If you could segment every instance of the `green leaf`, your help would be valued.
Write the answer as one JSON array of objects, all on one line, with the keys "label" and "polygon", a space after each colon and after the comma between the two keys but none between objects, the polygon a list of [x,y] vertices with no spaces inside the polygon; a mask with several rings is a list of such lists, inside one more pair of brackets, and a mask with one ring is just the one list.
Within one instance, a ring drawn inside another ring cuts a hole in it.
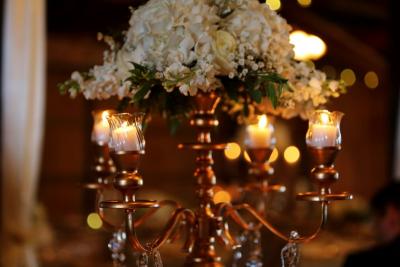
[{"label": "green leaf", "polygon": [[148,83],[143,83],[140,88],[135,94],[133,100],[133,102],[137,102],[143,99],[150,90],[151,89],[151,85]]},{"label": "green leaf", "polygon": [[252,90],[251,92],[250,90],[250,95],[253,100],[258,103],[261,103],[262,99],[263,96],[261,91],[259,90]]},{"label": "green leaf", "polygon": [[80,91],[80,87],[78,82],[74,80],[68,80],[62,83],[57,84],[58,89],[60,93],[60,94],[64,95],[68,93],[69,90],[74,90],[78,92]]}]

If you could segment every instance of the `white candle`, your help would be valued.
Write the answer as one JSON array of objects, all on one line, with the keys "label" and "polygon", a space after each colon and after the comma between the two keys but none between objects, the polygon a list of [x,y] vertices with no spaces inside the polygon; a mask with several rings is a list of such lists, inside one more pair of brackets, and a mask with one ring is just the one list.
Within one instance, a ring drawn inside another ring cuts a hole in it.
[{"label": "white candle", "polygon": [[92,140],[98,143],[106,144],[109,142],[110,136],[110,128],[106,118],[108,116],[108,112],[106,111],[105,110],[102,114],[102,119],[98,121],[95,121],[95,122],[92,133]]},{"label": "white candle", "polygon": [[310,126],[310,134],[311,132],[310,138],[308,141],[308,145],[315,147],[327,147],[336,146],[336,142],[338,129],[333,123],[330,113],[320,113],[318,119],[316,122]]},{"label": "white candle", "polygon": [[135,126],[127,126],[126,121],[122,126],[116,129],[112,132],[113,144],[113,148],[116,152],[125,151],[125,152],[130,151],[140,151],[140,144],[137,130]]},{"label": "white candle", "polygon": [[263,116],[261,116],[257,125],[250,125],[246,128],[247,134],[246,145],[250,148],[266,148],[271,146],[272,135],[273,129],[268,123],[267,118],[264,114]]},{"label": "white candle", "polygon": [[333,125],[316,124],[311,126],[311,129],[312,133],[311,138],[309,141],[309,145],[315,147],[329,147],[336,146],[337,128]]}]

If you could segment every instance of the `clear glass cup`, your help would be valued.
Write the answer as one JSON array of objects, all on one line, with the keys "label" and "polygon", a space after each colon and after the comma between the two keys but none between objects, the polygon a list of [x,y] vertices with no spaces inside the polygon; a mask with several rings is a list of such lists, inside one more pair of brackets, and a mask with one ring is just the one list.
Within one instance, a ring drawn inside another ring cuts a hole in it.
[{"label": "clear glass cup", "polygon": [[316,110],[313,114],[309,120],[309,127],[306,136],[306,142],[308,146],[316,148],[335,147],[341,147],[342,141],[340,127],[341,120],[344,114],[338,111],[330,112],[327,110]]},{"label": "clear glass cup", "polygon": [[109,143],[110,137],[110,127],[106,117],[108,117],[116,113],[116,111],[111,109],[107,109],[109,110],[98,110],[92,111],[93,123],[92,131],[91,136],[91,141],[98,144],[102,145],[106,145]]},{"label": "clear glass cup", "polygon": [[251,149],[268,148],[273,149],[275,146],[276,140],[274,132],[274,127],[266,115],[259,115],[253,124],[249,124],[246,128],[245,143],[246,149]]},{"label": "clear glass cup", "polygon": [[118,152],[133,152],[144,153],[145,149],[145,141],[142,126],[144,115],[143,113],[118,113],[112,115],[108,117],[108,121],[111,129],[111,137],[109,145],[111,151]]}]

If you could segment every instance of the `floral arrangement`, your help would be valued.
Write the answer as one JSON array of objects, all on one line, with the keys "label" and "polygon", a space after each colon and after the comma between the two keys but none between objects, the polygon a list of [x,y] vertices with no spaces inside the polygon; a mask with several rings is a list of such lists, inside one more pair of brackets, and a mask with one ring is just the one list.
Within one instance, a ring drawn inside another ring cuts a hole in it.
[{"label": "floral arrangement", "polygon": [[132,12],[128,30],[123,33],[123,38],[119,41],[108,36],[99,35],[111,48],[104,52],[104,61],[102,65],[97,65],[85,73],[74,72],[69,80],[59,85],[60,91],[74,97],[80,92],[88,99],[105,99],[118,95],[122,105],[132,104],[145,111],[157,109],[172,120],[189,113],[190,107],[187,97],[203,92],[218,91],[222,97],[224,110],[232,114],[248,116],[260,110],[268,111],[287,118],[299,115],[305,117],[317,107],[324,104],[332,97],[337,97],[345,91],[342,82],[327,79],[325,74],[304,62],[295,61],[293,48],[289,41],[290,27],[284,19],[266,5],[254,0],[151,0]]}]

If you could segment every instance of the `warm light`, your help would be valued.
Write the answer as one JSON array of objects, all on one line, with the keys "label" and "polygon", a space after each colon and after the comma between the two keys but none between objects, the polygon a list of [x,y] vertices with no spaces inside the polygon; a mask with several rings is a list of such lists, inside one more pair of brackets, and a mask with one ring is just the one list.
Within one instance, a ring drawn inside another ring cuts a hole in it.
[{"label": "warm light", "polygon": [[235,143],[228,143],[228,144],[224,152],[224,153],[226,157],[227,158],[231,160],[235,160],[236,159],[240,156],[241,152],[241,148],[239,144]]},{"label": "warm light", "polygon": [[278,148],[274,148],[268,161],[271,163],[276,161],[278,159],[279,153],[277,149]]},{"label": "warm light", "polygon": [[347,86],[350,86],[354,84],[356,80],[356,77],[354,71],[350,69],[345,69],[341,72],[340,76],[341,80],[343,80]]},{"label": "warm light", "polygon": [[245,161],[249,162],[250,163],[251,163],[251,159],[248,153],[246,152],[248,151],[244,151],[244,153],[243,153]]},{"label": "warm light", "polygon": [[309,34],[303,31],[298,30],[294,31],[290,34],[290,43],[294,45],[295,59],[300,60],[316,60],[322,57],[326,53],[327,47],[325,43],[322,39],[315,35]]},{"label": "warm light", "polygon": [[90,213],[87,218],[87,223],[89,227],[96,230],[101,228],[103,223],[100,217],[97,213]]},{"label": "warm light", "polygon": [[230,203],[231,201],[231,196],[228,192],[224,190],[221,190],[216,193],[215,194],[213,198],[213,202],[216,204],[221,203]]},{"label": "warm light", "polygon": [[284,159],[289,163],[294,163],[298,161],[300,157],[300,153],[299,149],[295,146],[290,146],[286,148],[284,152]]},{"label": "warm light", "polygon": [[107,111],[103,111],[102,114],[102,120],[106,122],[107,122],[107,117],[109,116],[109,112]]},{"label": "warm light", "polygon": [[310,6],[312,2],[312,0],[297,0],[297,1],[301,6],[306,7]]},{"label": "warm light", "polygon": [[325,113],[320,113],[320,122],[325,125],[329,124],[330,118],[329,114]]},{"label": "warm light", "polygon": [[260,115],[262,116],[258,116],[258,127],[260,128],[264,128],[266,127],[268,123],[267,116],[265,115]]},{"label": "warm light", "polygon": [[281,1],[279,0],[266,0],[266,4],[268,5],[271,10],[279,10],[281,7]]},{"label": "warm light", "polygon": [[371,71],[367,72],[364,78],[364,82],[368,88],[373,89],[377,88],[379,84],[379,80],[378,76],[375,72]]}]

